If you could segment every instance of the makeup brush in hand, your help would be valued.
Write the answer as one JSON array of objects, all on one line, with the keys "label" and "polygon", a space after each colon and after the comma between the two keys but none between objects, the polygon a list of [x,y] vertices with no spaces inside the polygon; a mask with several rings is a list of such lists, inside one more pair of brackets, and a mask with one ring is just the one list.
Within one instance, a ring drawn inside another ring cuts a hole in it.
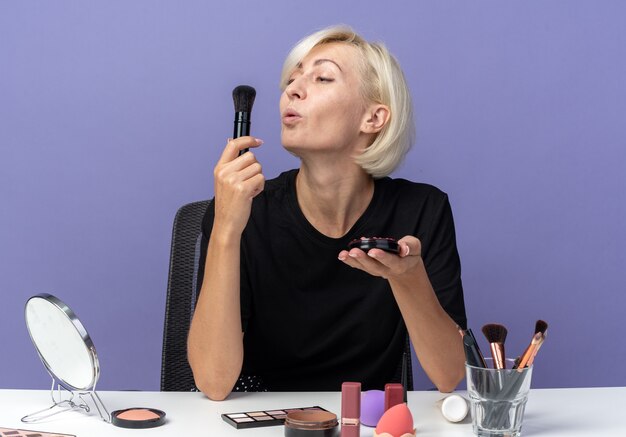
[{"label": "makeup brush in hand", "polygon": [[[248,136],[250,133],[251,113],[256,95],[256,91],[253,87],[245,85],[235,87],[232,93],[235,110],[235,115],[233,139],[243,136]],[[243,149],[239,154],[245,153],[248,149]]]},{"label": "makeup brush in hand", "polygon": [[529,345],[524,352],[520,358],[516,368],[521,369],[531,365],[539,349],[543,343],[545,339],[548,325],[545,321],[541,320],[537,320],[535,327],[535,333]]},{"label": "makeup brush in hand", "polygon": [[506,327],[500,324],[487,324],[483,326],[482,331],[490,345],[492,355],[494,362],[494,368],[498,369],[502,369],[506,368],[505,359],[505,351],[504,344],[506,339],[507,333]]}]

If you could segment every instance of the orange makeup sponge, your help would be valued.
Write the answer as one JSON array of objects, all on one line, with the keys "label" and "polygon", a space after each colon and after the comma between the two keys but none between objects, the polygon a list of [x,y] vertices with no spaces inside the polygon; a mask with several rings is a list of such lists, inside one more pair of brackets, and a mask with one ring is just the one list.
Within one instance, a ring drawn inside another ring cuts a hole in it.
[{"label": "orange makeup sponge", "polygon": [[405,402],[392,407],[385,412],[378,423],[374,433],[374,437],[408,437],[415,436],[415,429],[413,426],[413,417]]}]

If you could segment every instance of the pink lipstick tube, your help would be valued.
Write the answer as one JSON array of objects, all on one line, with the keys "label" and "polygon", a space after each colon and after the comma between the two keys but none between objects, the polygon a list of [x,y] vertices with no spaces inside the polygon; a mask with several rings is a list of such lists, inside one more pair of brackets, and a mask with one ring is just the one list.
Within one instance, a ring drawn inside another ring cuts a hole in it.
[{"label": "pink lipstick tube", "polygon": [[385,385],[385,392],[384,411],[386,411],[390,408],[396,405],[404,402],[404,389],[402,385],[397,383],[390,383]]},{"label": "pink lipstick tube", "polygon": [[362,384],[355,382],[344,382],[342,385],[341,421],[341,437],[360,437],[360,432],[361,386]]}]

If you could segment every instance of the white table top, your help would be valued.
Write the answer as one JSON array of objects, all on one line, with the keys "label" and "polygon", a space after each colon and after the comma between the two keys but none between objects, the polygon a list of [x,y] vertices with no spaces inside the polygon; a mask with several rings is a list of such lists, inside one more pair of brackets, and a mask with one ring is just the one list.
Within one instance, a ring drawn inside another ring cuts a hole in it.
[{"label": "white table top", "polygon": [[[232,436],[245,437],[284,436],[283,426],[237,430],[222,420],[221,413],[292,408],[318,405],[340,415],[340,392],[280,393],[235,393],[223,402],[211,401],[200,393],[156,392],[98,392],[109,411],[139,406],[161,409],[167,413],[167,422],[162,427],[144,430],[134,430],[115,427],[102,421],[93,408],[89,415],[73,412],[62,413],[37,424],[22,424],[19,419],[25,415],[50,406],[49,390],[0,390],[0,427],[5,427],[71,434],[88,437],[135,436],[151,437],[192,435],[197,436]],[[626,387],[613,388],[537,389],[531,391],[526,411],[522,435],[527,436],[604,436],[626,436]],[[456,424],[447,422],[441,414],[438,401],[446,396],[437,392],[409,392],[408,405],[413,415],[418,436],[473,436],[469,416],[464,422]],[[374,429],[362,426],[361,437],[371,437]]]}]

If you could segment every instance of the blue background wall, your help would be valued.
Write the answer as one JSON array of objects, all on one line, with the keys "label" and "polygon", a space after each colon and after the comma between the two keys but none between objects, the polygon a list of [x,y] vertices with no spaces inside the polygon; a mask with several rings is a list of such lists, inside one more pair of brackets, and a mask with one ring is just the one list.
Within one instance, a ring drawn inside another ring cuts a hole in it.
[{"label": "blue background wall", "polygon": [[[269,178],[298,163],[279,146],[278,79],[283,58],[294,43],[308,33],[331,24],[347,22],[370,39],[383,40],[402,63],[415,99],[418,140],[397,176],[436,184],[450,195],[455,214],[470,325],[477,331],[486,322],[501,322],[510,327],[507,349],[512,356],[524,349],[538,317],[550,322],[549,338],[538,359],[534,387],[625,385],[626,377],[619,364],[626,361],[626,346],[621,331],[625,303],[626,181],[625,121],[626,117],[626,3],[619,1],[404,1],[230,2],[147,1],[0,1],[0,341],[0,388],[48,388],[48,378],[32,347],[23,322],[23,304],[30,295],[49,291],[66,301],[81,317],[97,346],[102,367],[101,389],[158,389],[164,306],[172,218],[180,205],[213,196],[212,169],[233,126],[232,87],[245,82],[257,89],[252,131],[266,142],[257,154]],[[416,368],[420,388],[429,386],[421,371]]]}]

